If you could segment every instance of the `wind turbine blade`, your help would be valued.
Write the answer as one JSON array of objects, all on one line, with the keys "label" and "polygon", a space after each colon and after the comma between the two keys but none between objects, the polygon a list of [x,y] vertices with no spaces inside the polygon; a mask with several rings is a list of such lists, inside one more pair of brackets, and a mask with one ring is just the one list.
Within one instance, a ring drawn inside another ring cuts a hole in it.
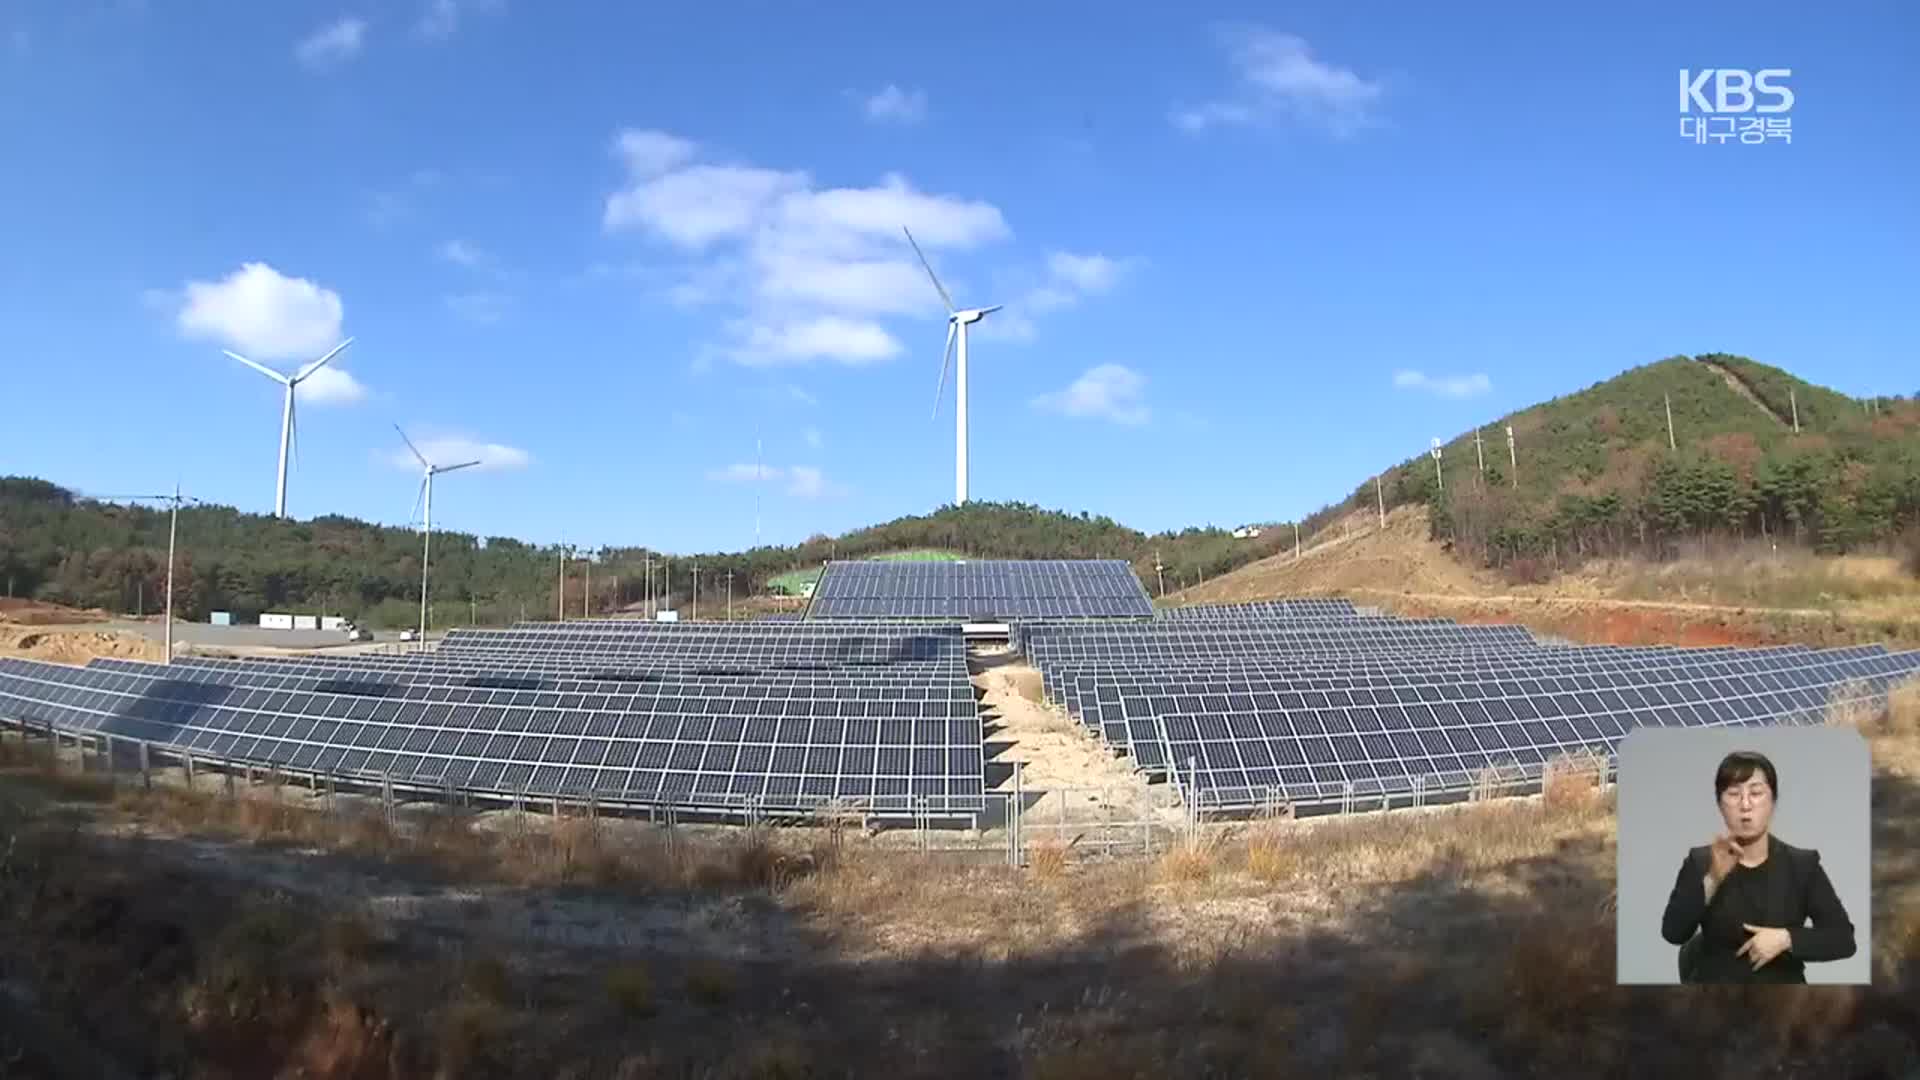
[{"label": "wind turbine blade", "polygon": [[903,231],[950,314],[956,310],[950,296],[935,274],[930,264],[908,230],[903,225]]},{"label": "wind turbine blade", "polygon": [[306,378],[323,366],[353,343],[355,339],[347,338],[324,356],[299,370],[291,381],[298,382]]},{"label": "wind turbine blade", "polygon": [[445,467],[439,467],[434,470],[438,473],[446,473],[478,465],[482,463],[479,459]]},{"label": "wind turbine blade", "polygon": [[946,343],[943,353],[943,361],[931,418],[937,418],[939,405],[942,399],[944,391],[944,381],[948,366],[952,358],[956,332],[956,323],[949,319]]},{"label": "wind turbine blade", "polygon": [[246,365],[282,384],[288,384],[291,380],[285,375],[230,350],[222,350],[225,355]]},{"label": "wind turbine blade", "polygon": [[408,520],[410,524],[418,520],[419,510],[426,491],[427,478],[423,476],[416,495],[416,500]]},{"label": "wind turbine blade", "polygon": [[979,310],[979,315],[983,317],[987,315],[1003,309],[1005,305],[994,305]]},{"label": "wind turbine blade", "polygon": [[433,468],[430,464],[396,423],[394,427],[409,449],[424,468]]}]

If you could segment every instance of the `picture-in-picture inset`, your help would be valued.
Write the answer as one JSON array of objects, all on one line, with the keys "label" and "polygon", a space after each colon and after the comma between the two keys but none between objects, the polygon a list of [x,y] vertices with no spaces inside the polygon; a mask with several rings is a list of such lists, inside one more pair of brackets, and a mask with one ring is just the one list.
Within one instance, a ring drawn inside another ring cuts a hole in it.
[{"label": "picture-in-picture inset", "polygon": [[1640,729],[1622,741],[1619,753],[1619,811],[1617,981],[1632,984],[1864,984],[1870,981],[1870,754],[1858,732],[1842,727],[1729,727],[1701,729]]}]

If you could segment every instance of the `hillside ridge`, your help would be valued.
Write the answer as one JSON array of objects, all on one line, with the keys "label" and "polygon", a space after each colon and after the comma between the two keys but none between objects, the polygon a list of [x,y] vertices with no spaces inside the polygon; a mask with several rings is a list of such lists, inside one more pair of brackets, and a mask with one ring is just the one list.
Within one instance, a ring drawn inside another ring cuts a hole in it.
[{"label": "hillside ridge", "polygon": [[[1519,471],[1510,476],[1507,454],[1474,455],[1472,428],[1442,446],[1443,489],[1426,454],[1386,467],[1377,480],[1387,508],[1423,507],[1429,531],[1468,569],[1520,567],[1548,575],[1590,557],[1639,552],[1663,558],[1680,541],[1707,534],[1766,536],[1837,552],[1888,541],[1905,528],[1920,533],[1920,404],[1909,398],[1856,399],[1743,357],[1708,354],[1657,361],[1493,420],[1514,430]],[[1292,522],[1269,527],[1252,539],[1212,526],[1144,534],[1102,515],[1046,510],[1031,503],[975,503],[897,518],[840,535],[740,552],[672,555],[638,545],[593,551],[590,595],[584,569],[556,576],[558,548],[449,531],[436,535],[433,571],[434,624],[498,622],[555,612],[607,613],[645,599],[678,604],[696,587],[680,566],[663,574],[662,561],[697,564],[712,604],[726,581],[735,599],[758,594],[777,576],[828,561],[905,550],[947,551],[973,558],[1123,558],[1153,593],[1174,592],[1293,548]],[[409,625],[417,618],[420,574],[417,531],[332,515],[290,522],[227,507],[201,506],[182,510],[177,608],[195,620],[211,611],[320,610],[348,615],[371,625]],[[165,589],[166,515],[155,510],[89,501],[42,479],[0,477],[0,578],[10,595],[120,612],[151,611]],[[1298,520],[1302,536],[1316,543],[1337,522],[1350,534],[1377,516],[1375,479],[1369,475],[1347,497]],[[1801,432],[1782,421],[1797,402]],[[1670,450],[1665,401],[1671,401],[1674,449]]]}]

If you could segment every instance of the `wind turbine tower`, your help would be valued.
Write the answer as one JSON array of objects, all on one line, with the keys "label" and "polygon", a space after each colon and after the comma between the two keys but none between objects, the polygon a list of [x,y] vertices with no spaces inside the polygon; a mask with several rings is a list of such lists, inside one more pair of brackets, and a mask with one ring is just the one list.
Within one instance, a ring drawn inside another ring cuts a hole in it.
[{"label": "wind turbine tower", "polygon": [[296,390],[299,385],[353,343],[354,338],[348,338],[317,360],[300,368],[291,376],[283,374],[230,350],[223,350],[225,355],[250,367],[284,386],[283,422],[279,449],[274,516],[284,519],[287,515],[286,508],[287,478],[290,446],[297,440],[297,422],[295,404]]},{"label": "wind turbine tower", "polygon": [[436,475],[459,470],[480,464],[479,459],[453,465],[441,466],[430,463],[405,434],[396,423],[395,428],[410,451],[423,468],[423,476],[416,500],[416,510],[420,510],[424,502],[421,604],[419,626],[420,641],[424,642],[428,626],[428,562],[430,551],[431,527],[431,509],[433,482]]},{"label": "wind turbine tower", "polygon": [[948,363],[955,358],[955,348],[957,340],[957,360],[955,364],[956,404],[956,485],[955,506],[964,505],[968,499],[968,327],[1004,306],[1000,305],[971,309],[955,309],[950,295],[941,283],[907,228],[902,229],[949,313],[947,337],[933,413],[936,417],[942,395]]}]

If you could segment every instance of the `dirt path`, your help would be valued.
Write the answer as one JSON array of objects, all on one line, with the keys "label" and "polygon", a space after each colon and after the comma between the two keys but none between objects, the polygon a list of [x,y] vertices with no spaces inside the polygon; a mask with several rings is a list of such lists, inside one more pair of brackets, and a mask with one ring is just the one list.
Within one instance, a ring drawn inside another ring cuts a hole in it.
[{"label": "dirt path", "polygon": [[1323,531],[1297,558],[1291,548],[1206,582],[1169,594],[1167,604],[1234,603],[1296,595],[1324,595],[1364,588],[1473,595],[1494,590],[1497,580],[1464,566],[1430,540],[1426,508],[1409,506],[1391,510],[1382,529],[1375,511],[1356,511]]},{"label": "dirt path", "polygon": [[1170,788],[1152,784],[1080,724],[1041,702],[1041,673],[1001,654],[983,657],[976,665],[975,683],[984,693],[980,706],[987,723],[987,753],[989,792],[1013,793],[1013,765],[1020,762],[1022,791],[1027,795],[1025,821],[1030,831],[1036,822],[1069,840],[1076,829],[1132,821],[1177,821]]},{"label": "dirt path", "polygon": [[1754,405],[1769,417],[1784,426],[1791,426],[1790,421],[1777,413],[1751,390],[1744,381],[1734,372],[1714,362],[1702,360],[1701,363],[1721,376],[1731,390]]}]

